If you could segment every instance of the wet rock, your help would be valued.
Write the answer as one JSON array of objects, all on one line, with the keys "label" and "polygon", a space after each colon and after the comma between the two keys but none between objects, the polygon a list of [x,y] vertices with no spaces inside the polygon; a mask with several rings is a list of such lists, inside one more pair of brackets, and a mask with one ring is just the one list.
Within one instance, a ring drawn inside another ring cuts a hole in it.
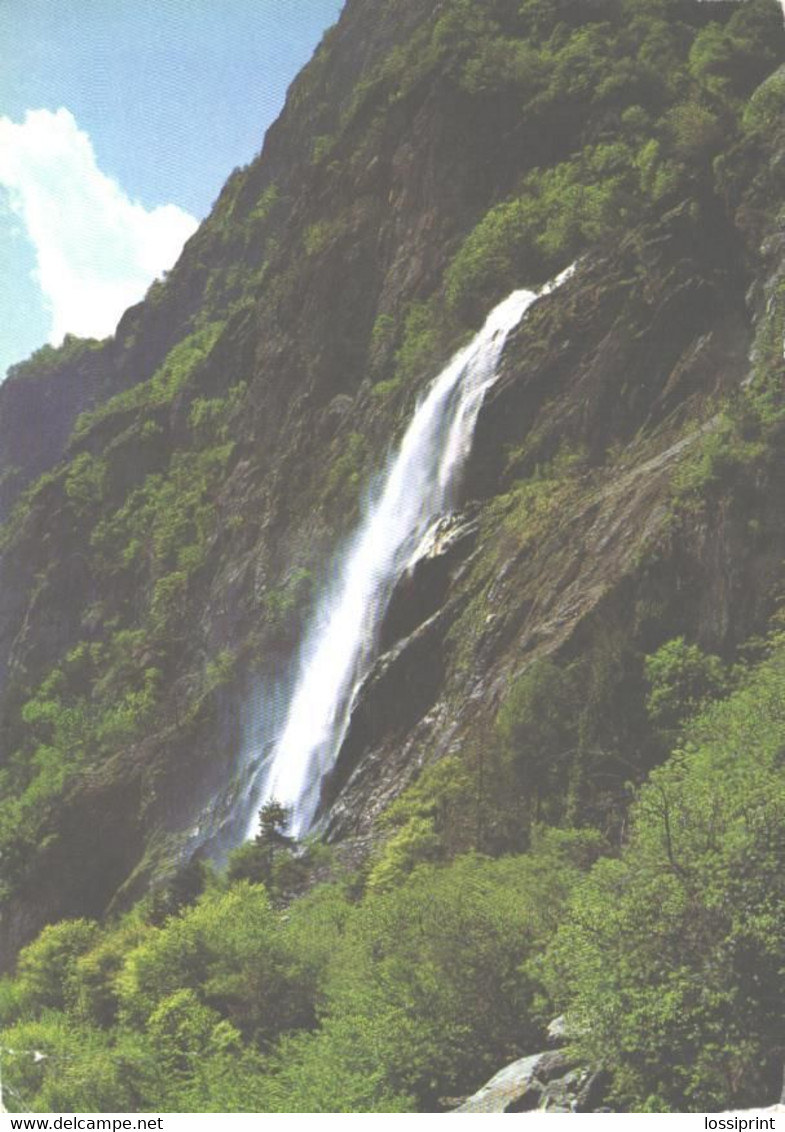
[{"label": "wet rock", "polygon": [[447,594],[455,567],[471,549],[477,534],[477,525],[469,518],[459,515],[447,515],[437,520],[429,530],[414,554],[410,563],[394,590],[381,630],[380,649],[384,652],[401,639],[411,633],[441,607]]},{"label": "wet rock", "polygon": [[444,620],[438,613],[380,657],[359,689],[347,732],[332,771],[323,782],[320,812],[324,812],[335,800],[355,768],[362,754],[376,747],[386,738],[411,728],[428,709],[442,683],[444,674],[442,644]]}]

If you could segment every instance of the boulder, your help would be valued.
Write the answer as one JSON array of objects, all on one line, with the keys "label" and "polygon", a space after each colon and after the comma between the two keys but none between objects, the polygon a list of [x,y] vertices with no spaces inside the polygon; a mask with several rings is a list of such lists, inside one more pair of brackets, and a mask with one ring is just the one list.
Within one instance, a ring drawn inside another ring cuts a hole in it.
[{"label": "boulder", "polygon": [[519,1059],[501,1070],[477,1092],[453,1111],[460,1113],[497,1113],[526,1111],[538,1108],[542,1095],[542,1087],[537,1078],[537,1069],[541,1061],[548,1055],[540,1053]]},{"label": "boulder", "polygon": [[534,1111],[587,1113],[601,1110],[607,1083],[607,1074],[576,1064],[575,1059],[563,1050],[549,1050],[519,1059],[501,1070],[477,1092],[462,1103],[454,1112],[517,1112]]}]

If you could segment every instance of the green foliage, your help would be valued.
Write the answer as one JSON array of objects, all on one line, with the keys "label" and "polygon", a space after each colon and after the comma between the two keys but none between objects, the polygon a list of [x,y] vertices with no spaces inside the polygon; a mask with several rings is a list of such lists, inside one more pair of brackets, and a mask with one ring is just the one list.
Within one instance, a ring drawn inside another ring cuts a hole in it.
[{"label": "green foliage", "polygon": [[91,1112],[119,1111],[153,1110],[142,1103],[149,1094],[163,1096],[163,1082],[154,1059],[145,1047],[133,1036],[120,1036],[113,1042],[103,1032],[83,1027],[72,1018],[58,1013],[45,1014],[38,1019],[22,1022],[3,1032],[3,1043],[14,1052],[3,1056],[5,1100],[16,1111],[56,1112],[69,1111]]},{"label": "green foliage", "polygon": [[21,994],[18,980],[5,975],[0,981],[0,1027],[10,1024],[21,1014]]},{"label": "green foliage", "polygon": [[249,215],[249,220],[258,225],[264,223],[269,217],[272,210],[280,199],[280,191],[275,183],[271,183],[263,192],[254,206]]},{"label": "green foliage", "polygon": [[434,324],[435,320],[432,309],[426,303],[413,303],[407,313],[404,323],[403,341],[396,355],[397,374],[404,379],[414,373],[419,372],[431,361],[435,346]]},{"label": "green foliage", "polygon": [[[465,788],[454,762],[390,814],[390,825],[406,832],[372,870],[365,899],[353,908],[331,890],[317,890],[279,919],[260,889],[246,886],[204,896],[192,909],[117,946],[94,942],[95,927],[69,952],[69,929],[59,942],[46,932],[22,967],[16,1001],[64,1005],[105,1023],[120,1018],[124,1028],[103,1039],[79,1037],[92,1050],[122,1047],[144,1025],[146,1053],[128,1061],[114,1097],[149,1086],[144,1058],[167,1059],[169,1083],[154,1086],[169,1105],[207,1106],[212,1088],[230,1089],[226,1050],[245,1064],[244,1042],[274,1043],[271,1061],[254,1071],[256,1098],[263,1111],[400,1111],[414,1104],[427,1109],[541,1040],[537,954],[562,922],[546,971],[557,1005],[568,1007],[582,1054],[614,1066],[617,1102],[630,1108],[698,1108],[746,1102],[767,1085],[781,996],[782,888],[779,863],[785,797],[779,760],[785,699],[783,645],[729,699],[708,709],[686,730],[687,745],[642,791],[634,812],[634,834],[622,859],[602,862],[582,881],[604,847],[593,832],[537,831],[529,854],[492,863],[472,856],[441,866],[418,864],[431,850],[441,794],[453,783],[458,799]],[[514,688],[499,724],[505,742],[536,735],[538,747],[562,743],[561,723],[551,711],[569,674],[545,664]],[[677,641],[658,651],[648,667],[657,690],[695,702],[695,681],[717,686],[717,663]],[[286,1037],[293,1028],[314,1026],[317,1002],[323,1018],[317,1031]],[[17,1089],[30,1068],[12,1067]]]},{"label": "green foliage", "polygon": [[446,290],[449,306],[457,312],[488,303],[489,299],[520,281],[541,282],[574,258],[584,247],[603,238],[641,211],[634,195],[638,178],[635,152],[623,142],[588,147],[580,157],[553,167],[534,171],[524,179],[522,195],[493,207],[472,231],[451,264],[446,276]]},{"label": "green foliage", "polygon": [[487,213],[467,239],[451,265],[446,280],[448,301],[453,309],[459,308],[470,296],[487,294],[489,288],[498,286],[502,289],[519,274],[521,251],[528,250],[534,231],[534,224],[529,224],[529,214],[525,201],[517,199],[496,206]]},{"label": "green foliage", "polygon": [[256,840],[259,845],[273,852],[277,849],[292,848],[292,839],[286,835],[285,831],[289,824],[291,816],[289,809],[274,799],[270,799],[262,807],[259,813],[259,829]]},{"label": "green foliage", "polygon": [[17,967],[19,999],[26,1010],[61,1009],[66,1005],[76,962],[95,942],[98,932],[98,924],[82,919],[59,922],[46,927],[38,938],[21,952]]},{"label": "green foliage", "polygon": [[367,455],[367,445],[364,437],[359,432],[353,431],[340,439],[339,445],[326,473],[322,492],[323,500],[328,501],[355,499],[361,485],[365,459]]},{"label": "green foliage", "polygon": [[72,1013],[83,1024],[105,1029],[112,1027],[116,1023],[119,1004],[117,978],[128,954],[141,944],[148,930],[139,919],[129,917],[118,926],[92,940],[90,948],[77,958],[69,974],[69,1004]]},{"label": "green foliage", "polygon": [[333,135],[324,134],[315,138],[313,143],[311,160],[314,164],[318,164],[328,156],[334,147],[336,139]]},{"label": "green foliage", "polygon": [[[258,840],[237,850],[219,881],[190,861],[132,917],[98,926],[80,920],[51,926],[23,952],[14,978],[0,984],[4,1070],[13,1107],[51,1111],[433,1111],[543,1040],[541,1025],[555,1006],[568,1010],[582,1055],[613,1070],[615,1095],[628,1108],[716,1107],[759,1100],[779,1072],[785,896],[780,871],[785,832],[782,763],[783,643],[740,685],[718,660],[677,638],[647,659],[648,723],[643,658],[632,654],[612,612],[579,659],[536,659],[511,683],[483,742],[435,762],[389,809],[369,863],[344,884],[312,884],[326,867],[316,848],[289,845],[282,814],[269,811]],[[368,343],[376,398],[403,391],[444,358],[460,332],[502,290],[543,279],[588,248],[689,197],[696,212],[718,188],[729,201],[745,181],[737,166],[776,128],[783,92],[776,76],[743,103],[775,59],[783,38],[776,4],[684,5],[664,0],[601,0],[588,4],[543,0],[446,0],[363,78],[334,133],[314,139],[313,160],[323,161],[351,126],[377,138],[384,108],[412,97],[438,74],[440,96],[485,111],[515,105],[520,156],[495,201],[485,200],[446,274],[444,294],[377,320]],[[21,885],[35,854],[55,850],[53,816],[77,778],[171,724],[171,692],[189,617],[219,531],[237,527],[236,513],[220,528],[220,489],[233,460],[231,437],[247,388],[240,382],[221,396],[197,396],[218,377],[209,359],[230,313],[270,283],[271,301],[299,278],[290,265],[276,275],[275,185],[252,201],[246,171],[238,171],[216,210],[215,243],[199,247],[204,309],[152,378],[79,419],[76,445],[102,423],[113,440],[98,457],[81,451],[29,489],[3,536],[6,548],[55,499],[89,536],[89,567],[105,590],[81,642],[20,694],[14,741],[0,769],[0,842],[5,886]],[[674,507],[694,506],[742,475],[765,471],[783,432],[781,361],[785,297],[775,288],[757,334],[755,378],[698,438],[676,477]],[[566,456],[519,482],[485,508],[506,557],[535,551],[568,502],[588,491],[579,456]],[[331,508],[356,501],[368,452],[363,434],[338,437],[319,489]],[[456,666],[471,663],[502,562],[488,560],[451,638]],[[311,577],[297,570],[259,598],[271,632],[291,632],[310,597]],[[641,791],[630,824],[607,811],[651,762],[652,725],[684,745]],[[211,693],[233,681],[236,658],[226,650],[198,662],[184,719]],[[313,224],[302,237],[306,256],[320,256],[348,237],[353,219],[345,213]],[[36,374],[101,345],[66,342],[60,352],[48,348],[17,372]],[[542,819],[599,823],[626,845],[616,860],[593,830],[542,829]],[[292,93],[293,104],[327,77],[318,58]],[[523,449],[509,457],[509,476],[525,471],[532,459]],[[155,460],[126,466],[130,440]],[[149,301],[163,305],[172,281],[153,286]],[[231,267],[218,267],[218,250],[231,250]],[[561,924],[545,967],[538,959]],[[49,584],[41,571],[30,600]]]},{"label": "green foliage", "polygon": [[[99,522],[94,528],[91,541],[98,558],[99,567],[108,573],[116,573],[144,563],[155,576],[167,571],[168,581],[161,577],[155,585],[163,588],[153,596],[152,606],[167,602],[166,595],[180,586],[204,562],[215,519],[215,506],[211,499],[213,483],[229,462],[234,446],[229,442],[197,450],[180,450],[173,453],[166,474],[150,474],[141,486],[130,493],[122,507]],[[172,580],[171,574],[180,575],[181,581]]]},{"label": "green foliage", "polygon": [[[367,883],[369,891],[381,892],[400,885],[416,866],[429,862],[442,855],[442,845],[436,830],[434,816],[429,812],[408,814],[384,844],[383,849],[369,875]],[[387,820],[394,824],[396,814]],[[411,799],[407,799],[407,810],[411,803]]]},{"label": "green foliage", "polygon": [[461,80],[462,87],[472,95],[497,93],[509,88],[515,88],[525,96],[531,96],[543,85],[549,65],[543,55],[527,42],[502,36],[484,37],[479,38],[474,52],[465,64]]},{"label": "green foliage", "polygon": [[69,465],[65,481],[65,492],[77,515],[81,516],[101,503],[105,496],[106,487],[107,465],[105,460],[96,458],[85,452],[79,454]]},{"label": "green foliage", "polygon": [[712,93],[741,97],[747,96],[778,63],[777,44],[781,37],[781,23],[774,5],[757,2],[742,6],[742,10],[735,12],[726,25],[710,24],[697,34],[690,53],[690,73]]},{"label": "green foliage", "polygon": [[115,415],[143,409],[148,411],[169,404],[181,388],[187,383],[193,372],[208,356],[226,325],[224,321],[213,321],[186,337],[171,349],[164,362],[149,380],[135,385],[126,391],[111,398],[96,409],[81,415],[77,420],[74,431],[74,438],[79,441],[103,421]]},{"label": "green foliage", "polygon": [[[390,355],[395,339],[397,331],[396,319],[386,314],[379,314],[374,322],[369,347],[369,358],[371,369],[375,372],[382,370]],[[374,396],[380,396],[380,386],[389,384],[389,382],[377,382],[372,391]]]},{"label": "green foliage", "polygon": [[229,432],[231,424],[239,410],[247,390],[247,382],[238,382],[230,387],[226,396],[219,398],[195,398],[191,403],[188,420],[189,426],[200,444],[225,443],[229,438]]},{"label": "green foliage", "polygon": [[[372,389],[374,399],[383,400],[399,392],[428,372],[435,369],[457,345],[455,327],[437,297],[427,302],[413,301],[404,311],[401,325],[390,316],[380,315],[375,322],[370,343],[370,358],[372,367],[382,369],[391,357],[394,366],[392,376],[375,384]],[[399,339],[397,349],[393,350],[397,339]]]},{"label": "green foliage", "polygon": [[396,321],[392,316],[385,314],[379,314],[376,319],[372,330],[371,341],[371,347],[374,352],[380,351],[386,348],[389,344],[392,338],[396,325]]},{"label": "green foliage", "polygon": [[249,1039],[264,1045],[281,1031],[312,1023],[313,1017],[313,972],[286,948],[284,925],[272,908],[263,887],[239,883],[226,892],[207,892],[195,907],[171,919],[142,946],[130,954],[119,981],[122,1017],[141,1024],[171,995],[182,989],[196,990],[204,1002],[215,1009]]},{"label": "green foliage", "polygon": [[66,334],[61,345],[57,347],[46,344],[38,349],[26,360],[10,367],[7,374],[8,379],[23,379],[43,377],[53,374],[63,367],[73,365],[92,353],[103,350],[105,341],[89,338],[81,338],[72,334]]},{"label": "green foliage", "polygon": [[567,769],[575,753],[578,739],[577,716],[574,706],[578,697],[578,684],[575,669],[563,669],[547,658],[532,663],[512,685],[498,713],[496,725],[504,753],[512,763],[525,794],[531,798],[534,819],[539,821],[542,796],[555,795],[568,777]]},{"label": "green foliage", "polygon": [[676,515],[700,508],[711,495],[715,496],[745,475],[765,473],[775,457],[785,422],[785,400],[780,379],[782,342],[785,331],[785,295],[781,286],[775,292],[756,336],[754,378],[733,398],[722,404],[716,414],[696,436],[685,457],[677,467],[672,480],[673,505]]},{"label": "green foliage", "polygon": [[227,876],[230,882],[246,881],[256,885],[264,882],[267,871],[267,862],[256,841],[246,841],[230,853],[227,866]]},{"label": "green foliage", "polygon": [[205,889],[210,873],[207,865],[202,859],[195,855],[177,870],[165,885],[153,891],[148,916],[149,922],[159,926],[164,923],[169,916],[176,915],[184,909],[193,905]]},{"label": "green foliage", "polygon": [[4,551],[15,544],[23,535],[33,516],[60,486],[62,475],[57,471],[50,471],[43,474],[35,481],[24,489],[17,500],[10,516],[0,529],[0,550]]},{"label": "green foliage", "polygon": [[[312,573],[304,568],[296,568],[289,573],[280,586],[263,592],[261,602],[265,618],[275,633],[286,635],[290,634],[303,623],[305,615],[310,607],[313,596],[314,579]],[[351,481],[351,486],[356,486],[357,481],[353,481],[350,469],[352,457],[348,456],[347,463],[334,465],[336,482],[334,488],[337,493],[345,477]]]},{"label": "green foliage", "polygon": [[[155,583],[150,604],[150,622],[153,632],[160,636],[168,635],[175,625],[183,620],[185,615],[188,590],[188,573],[184,570],[174,570],[158,578]],[[189,566],[193,564],[189,560]]]},{"label": "green foliage", "polygon": [[404,385],[441,363],[450,350],[461,344],[455,337],[455,329],[437,299],[425,303],[413,302],[408,308],[404,318],[402,339],[395,355],[395,382]]},{"label": "green foliage", "polygon": [[[66,505],[84,538],[84,568],[100,580],[113,579],[108,598],[91,611],[91,642],[77,645],[35,686],[24,691],[16,710],[17,748],[4,766],[0,819],[0,852],[3,856],[3,893],[18,887],[38,854],[51,849],[59,802],[80,776],[122,748],[138,743],[156,727],[169,724],[169,713],[162,711],[168,692],[164,673],[188,610],[193,579],[205,561],[216,524],[216,488],[233,453],[227,431],[245,392],[244,383],[235,384],[224,398],[194,400],[191,405],[191,447],[175,448],[163,470],[154,472],[117,499],[129,477],[125,444],[152,441],[153,467],[159,459],[157,439],[163,428],[151,413],[174,396],[208,354],[223,326],[214,322],[176,346],[151,381],[122,395],[79,423],[80,435],[114,413],[133,409],[137,419],[99,457],[83,450],[29,489],[4,533],[9,547],[36,518],[45,501]],[[229,678],[226,657],[209,660],[202,685],[195,684],[185,711],[175,702],[174,711],[179,723],[197,710],[199,699]],[[48,582],[43,573],[33,584],[31,597]],[[132,587],[139,596],[132,609],[126,604]],[[148,452],[145,448],[139,466],[146,466]]]},{"label": "green foliage", "polygon": [[348,230],[348,217],[340,216],[330,220],[324,220],[318,221],[308,227],[303,234],[303,245],[307,256],[315,256],[320,254],[343,237]]},{"label": "green foliage", "polygon": [[281,1065],[278,1078],[292,1111],[332,1111],[342,1095],[349,1111],[379,1111],[394,1102],[400,1106],[408,1095],[423,1110],[432,1112],[442,1096],[454,1095],[480,1083],[488,1072],[542,1039],[532,1015],[535,987],[520,969],[577,873],[553,839],[531,868],[518,858],[493,862],[469,855],[446,867],[420,866],[401,886],[369,896],[352,916],[329,995],[328,1012],[318,1034],[282,1048],[295,1065]]},{"label": "green foliage", "polygon": [[147,1026],[151,1046],[165,1072],[180,1077],[188,1077],[218,1044],[224,1048],[239,1044],[239,1033],[222,1020],[218,1012],[203,1004],[192,989],[181,989],[162,1001],[151,1013]]},{"label": "green foliage", "polygon": [[236,670],[236,655],[229,649],[223,649],[212,659],[208,662],[205,668],[205,691],[211,691],[223,687],[230,683]]},{"label": "green foliage", "polygon": [[725,666],[718,657],[706,654],[695,644],[688,644],[682,636],[665,643],[645,660],[645,675],[651,689],[647,698],[647,710],[653,723],[667,734],[676,732],[684,718],[695,713],[704,700],[722,698],[730,689],[730,678]]},{"label": "green foliage", "polygon": [[[463,320],[475,320],[495,297],[516,285],[539,283],[597,241],[622,231],[650,214],[653,206],[711,189],[716,179],[711,164],[718,154],[731,150],[741,128],[742,101],[775,66],[784,36],[774,5],[757,0],[698,27],[684,22],[685,13],[629,2],[576,6],[571,13],[543,3],[521,6],[517,18],[502,28],[497,13],[474,17],[484,23],[462,72],[464,88],[475,96],[514,89],[523,106],[522,115],[542,137],[557,138],[544,155],[532,144],[533,164],[509,199],[495,203],[479,220],[452,261],[445,279],[449,308]],[[455,4],[448,17],[469,32],[473,19]],[[760,97],[760,114],[772,115],[778,97],[774,89]],[[747,129],[755,129],[755,109],[749,109]]]},{"label": "green foliage", "polygon": [[25,860],[37,842],[42,848],[47,843],[40,830],[46,826],[49,809],[84,766],[96,763],[103,755],[142,732],[154,714],[160,695],[161,671],[152,664],[138,634],[120,630],[108,643],[81,643],[74,648],[21,706],[21,717],[25,727],[25,744],[9,767],[8,794],[0,803],[0,849],[4,856],[4,873],[7,883],[23,873]]},{"label": "green foliage", "polygon": [[253,841],[244,844],[230,854],[226,877],[231,882],[247,880],[254,884],[264,884],[275,906],[286,906],[307,884],[311,867],[318,857],[312,846],[298,846],[296,840],[285,833],[290,820],[290,811],[272,798],[259,811],[259,829]]},{"label": "green foliage", "polygon": [[[278,913],[261,886],[244,883],[210,889],[158,926],[135,916],[103,929],[80,922],[50,927],[25,953],[14,984],[4,993],[2,1045],[43,1051],[44,1060],[4,1059],[5,1081],[17,1107],[38,1109],[56,1100],[61,1110],[82,1110],[87,1103],[108,1110],[208,1111],[218,1106],[233,1111],[407,1111],[416,1104],[432,1112],[440,1097],[481,1079],[497,1064],[540,1040],[536,982],[521,969],[552,932],[573,886],[603,849],[597,834],[539,831],[529,857],[491,861],[471,854],[439,867],[421,866],[369,891],[359,903],[351,903],[338,885],[320,885]],[[261,840],[283,836],[281,814],[269,808]],[[95,1059],[95,1076],[87,1074],[89,1058]]]},{"label": "green foliage", "polygon": [[758,133],[764,136],[770,136],[780,125],[785,104],[785,74],[779,69],[756,89],[749,100],[744,110],[743,123],[746,130],[751,133]]},{"label": "green foliage", "polygon": [[684,747],[651,776],[634,808],[632,838],[621,860],[602,863],[576,891],[574,903],[549,955],[551,985],[559,1005],[566,1006],[577,1046],[595,1063],[611,1067],[617,1103],[630,1110],[714,1111],[750,1105],[779,1090],[781,1067],[778,1035],[783,1002],[785,902],[781,865],[785,833],[785,783],[781,766],[785,664],[781,639],[774,653],[726,701],[710,706],[686,728]]}]

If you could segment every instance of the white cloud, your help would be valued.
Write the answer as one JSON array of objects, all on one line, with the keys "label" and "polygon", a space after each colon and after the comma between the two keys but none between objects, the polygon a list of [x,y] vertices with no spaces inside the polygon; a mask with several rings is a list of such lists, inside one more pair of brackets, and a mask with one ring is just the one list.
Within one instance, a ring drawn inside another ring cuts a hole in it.
[{"label": "white cloud", "polygon": [[129,199],[120,186],[99,169],[89,135],[80,130],[72,114],[63,107],[55,112],[44,110],[28,111],[21,125],[0,116],[0,186],[7,190],[9,206],[22,222],[37,254],[36,277],[53,320],[50,340],[57,344],[65,333],[101,337],[111,334],[124,310],[140,299],[154,278],[173,265],[186,239],[198,225],[194,217],[171,203],[149,210]]}]

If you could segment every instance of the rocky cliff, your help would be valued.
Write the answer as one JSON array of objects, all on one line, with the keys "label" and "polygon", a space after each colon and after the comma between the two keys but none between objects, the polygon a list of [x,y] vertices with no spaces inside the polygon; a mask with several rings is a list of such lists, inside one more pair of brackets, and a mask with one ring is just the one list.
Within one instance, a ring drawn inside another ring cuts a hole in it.
[{"label": "rocky cliff", "polygon": [[[577,675],[586,693],[568,721],[569,758],[532,771],[525,803],[555,822],[578,815],[619,839],[629,789],[664,755],[645,719],[644,657],[678,634],[727,659],[767,624],[780,590],[785,538],[778,408],[782,326],[776,205],[783,175],[780,142],[782,29],[775,0],[730,3],[590,4],[352,0],[297,81],[257,160],[234,173],[176,266],[103,344],[70,342],[21,366],[0,392],[0,433],[4,513],[0,570],[0,687],[2,691],[2,962],[48,921],[124,908],[203,845],[218,853],[240,838],[249,818],[237,767],[261,711],[286,677],[314,600],[363,505],[365,489],[429,380],[507,289],[539,284],[576,259],[574,277],[536,306],[506,347],[499,378],[481,412],[455,530],[400,586],[385,623],[380,652],[323,795],[322,824],[329,839],[366,851],[389,804],[428,767],[482,750],[512,685],[537,662]],[[480,847],[490,851],[506,835],[491,815]],[[453,822],[457,849],[469,835]]]}]

